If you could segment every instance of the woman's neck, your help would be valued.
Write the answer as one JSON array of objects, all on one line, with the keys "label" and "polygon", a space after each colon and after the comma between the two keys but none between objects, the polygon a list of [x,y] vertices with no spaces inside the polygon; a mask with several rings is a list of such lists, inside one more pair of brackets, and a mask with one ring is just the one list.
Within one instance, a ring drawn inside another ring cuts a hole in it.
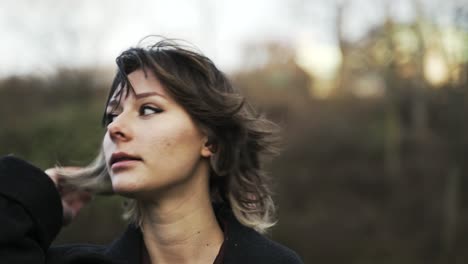
[{"label": "woman's neck", "polygon": [[216,257],[223,242],[223,233],[218,223],[211,204],[208,190],[203,190],[203,188],[194,188],[195,192],[182,192],[185,196],[181,195],[171,199],[160,200],[156,203],[150,202],[142,202],[140,205],[143,212],[143,219],[142,223],[143,237],[151,262],[160,264],[167,263],[212,263]]}]

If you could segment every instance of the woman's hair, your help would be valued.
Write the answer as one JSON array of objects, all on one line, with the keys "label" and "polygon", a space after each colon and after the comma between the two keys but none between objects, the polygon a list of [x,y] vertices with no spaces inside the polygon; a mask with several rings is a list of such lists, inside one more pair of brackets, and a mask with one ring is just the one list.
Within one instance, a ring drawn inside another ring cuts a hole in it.
[{"label": "woman's hair", "polygon": [[[262,233],[275,224],[274,220],[275,210],[270,187],[270,182],[263,169],[264,159],[277,153],[277,126],[260,115],[249,105],[239,91],[233,87],[225,75],[216,67],[212,61],[191,47],[183,45],[173,40],[163,39],[146,47],[140,43],[138,47],[129,48],[116,58],[117,71],[110,90],[106,105],[112,96],[118,95],[120,101],[123,94],[129,94],[129,89],[133,89],[128,79],[128,75],[136,70],[142,70],[147,74],[152,74],[157,77],[171,97],[186,110],[200,128],[205,132],[212,147],[213,154],[210,158],[210,194],[213,203],[224,203],[230,208],[239,222]],[[97,193],[112,193],[112,188],[102,149],[97,158],[88,166],[76,172],[70,172],[59,168],[59,174],[63,175],[67,184],[80,188],[84,188]],[[141,212],[137,201],[129,199],[125,215],[133,222],[141,225]],[[104,114],[103,124],[107,125],[107,121]]]}]

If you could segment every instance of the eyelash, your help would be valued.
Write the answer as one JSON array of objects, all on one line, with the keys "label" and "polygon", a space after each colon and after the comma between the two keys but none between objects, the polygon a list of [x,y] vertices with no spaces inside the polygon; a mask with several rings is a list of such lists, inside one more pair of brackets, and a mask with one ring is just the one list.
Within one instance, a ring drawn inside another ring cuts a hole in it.
[{"label": "eyelash", "polygon": [[[143,116],[152,115],[150,114],[155,114],[163,112],[163,110],[159,108],[146,105],[144,105],[139,108],[139,115]],[[113,122],[114,118],[115,118],[119,115],[114,112],[108,112],[110,113],[106,113],[105,117],[106,125],[107,125]],[[144,115],[144,111],[148,109],[154,111],[154,113]]]}]

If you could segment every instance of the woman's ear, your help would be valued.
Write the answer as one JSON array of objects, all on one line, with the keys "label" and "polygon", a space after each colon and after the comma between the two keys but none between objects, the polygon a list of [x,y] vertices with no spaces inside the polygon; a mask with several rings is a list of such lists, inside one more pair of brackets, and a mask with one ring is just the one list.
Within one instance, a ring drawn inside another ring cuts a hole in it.
[{"label": "woman's ear", "polygon": [[208,139],[208,137],[205,137],[205,142],[202,148],[201,153],[202,157],[209,158],[207,157],[211,157],[216,151],[215,150],[214,142],[213,144],[212,140]]}]

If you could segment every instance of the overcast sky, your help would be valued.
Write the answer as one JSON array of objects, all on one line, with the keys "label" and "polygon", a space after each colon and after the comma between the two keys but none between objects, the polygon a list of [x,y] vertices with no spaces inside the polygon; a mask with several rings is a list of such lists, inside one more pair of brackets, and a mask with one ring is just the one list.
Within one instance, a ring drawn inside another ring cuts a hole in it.
[{"label": "overcast sky", "polygon": [[[333,47],[336,41],[333,29],[336,1],[326,0],[142,0],[0,0],[0,30],[1,34],[0,49],[0,77],[16,74],[48,74],[58,67],[113,67],[114,58],[124,49],[135,44],[143,37],[150,34],[156,34],[188,40],[197,46],[225,71],[232,71],[242,67],[242,47],[247,43],[269,40],[275,40],[294,45],[299,41],[305,39],[317,45]],[[361,36],[371,27],[381,22],[385,11],[384,0],[351,0],[345,14],[346,23],[345,27],[347,38],[356,39]],[[399,20],[412,20],[414,12],[408,0],[391,0],[390,13]],[[443,11],[447,1],[428,1],[421,1],[432,10]],[[453,3],[462,3],[468,0],[454,1]]]}]

